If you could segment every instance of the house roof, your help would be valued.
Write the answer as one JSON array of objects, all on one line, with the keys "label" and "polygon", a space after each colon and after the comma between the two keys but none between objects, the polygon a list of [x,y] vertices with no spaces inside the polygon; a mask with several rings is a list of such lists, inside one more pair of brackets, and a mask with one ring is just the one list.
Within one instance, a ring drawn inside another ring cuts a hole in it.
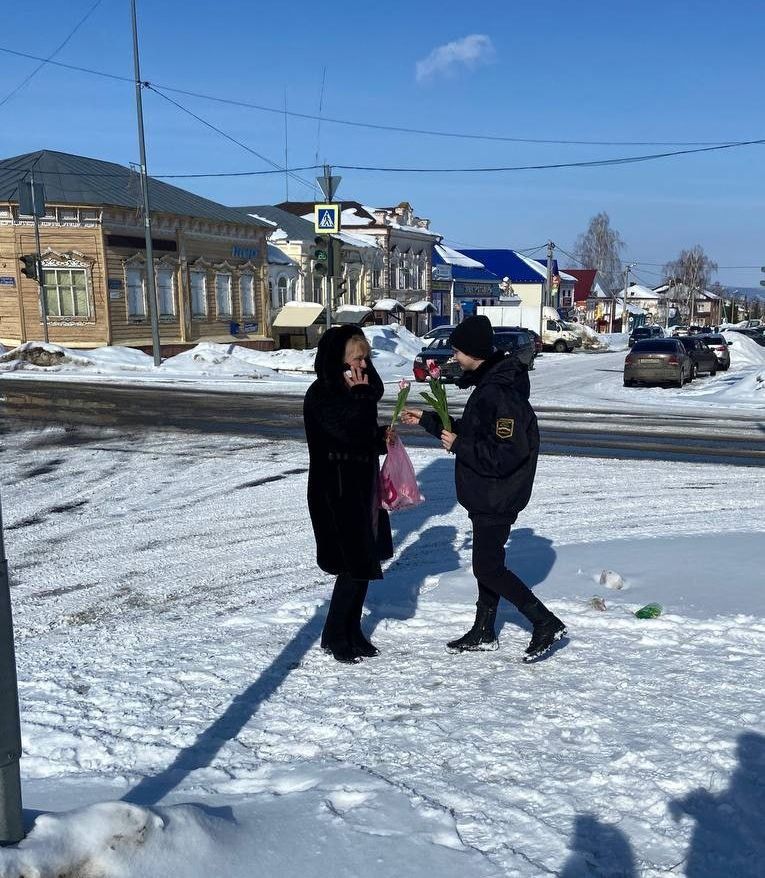
[{"label": "house roof", "polygon": [[482,263],[486,269],[501,278],[508,277],[512,283],[540,283],[546,279],[546,268],[540,262],[521,255],[511,249],[465,249],[460,252]]},{"label": "house roof", "polygon": [[[552,263],[553,265],[553,274],[557,274],[562,280],[568,280],[566,281],[577,280],[574,276],[559,268],[557,259],[553,259]],[[547,258],[540,258],[541,259],[531,261],[539,263],[544,268],[546,277],[547,263]],[[530,257],[522,257],[521,258],[527,259]]]},{"label": "house roof", "polygon": [[657,300],[659,297],[657,293],[649,288],[639,283],[636,283],[629,286],[627,290],[628,296],[630,298],[644,300]]},{"label": "house roof", "polygon": [[[356,201],[342,200],[342,208],[341,223],[345,226],[369,226],[378,224],[376,218],[362,205]],[[282,210],[303,218],[314,215],[314,202],[302,201],[288,201],[280,203],[276,207]]]},{"label": "house roof", "polygon": [[256,205],[231,208],[249,215],[253,214],[275,224],[276,228],[273,232],[283,231],[287,239],[296,241],[313,240],[316,234],[314,230],[313,224],[294,214],[275,206],[267,205]]},{"label": "house roof", "polygon": [[[142,206],[140,175],[126,166],[93,158],[48,150],[41,150],[0,160],[0,202],[18,202],[18,188],[32,170],[44,187],[46,201],[51,204],[106,205],[137,209]],[[150,177],[148,181],[150,202],[152,212],[206,219],[262,228],[264,224],[244,215],[239,211]]]},{"label": "house roof", "polygon": [[583,302],[592,295],[595,279],[597,273],[597,269],[565,269],[565,271],[576,279],[574,290],[574,302]]},{"label": "house roof", "polygon": [[453,249],[441,243],[434,245],[433,260],[433,264],[448,264],[454,266],[480,268],[484,267],[482,263],[465,255],[461,252]]}]

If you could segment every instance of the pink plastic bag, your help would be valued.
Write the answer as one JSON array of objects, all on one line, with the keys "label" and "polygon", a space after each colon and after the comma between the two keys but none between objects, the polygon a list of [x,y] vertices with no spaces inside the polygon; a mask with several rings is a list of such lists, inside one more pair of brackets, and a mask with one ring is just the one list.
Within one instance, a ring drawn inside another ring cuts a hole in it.
[{"label": "pink plastic bag", "polygon": [[400,438],[396,436],[394,440],[388,447],[387,455],[380,472],[380,508],[391,511],[417,506],[425,500],[420,492],[412,463]]}]

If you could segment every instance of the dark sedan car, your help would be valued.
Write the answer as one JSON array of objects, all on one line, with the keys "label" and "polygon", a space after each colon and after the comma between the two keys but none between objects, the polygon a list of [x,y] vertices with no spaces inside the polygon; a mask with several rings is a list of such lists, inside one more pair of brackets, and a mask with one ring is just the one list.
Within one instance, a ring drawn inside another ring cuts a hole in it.
[{"label": "dark sedan car", "polygon": [[625,359],[623,378],[624,386],[628,387],[638,383],[651,384],[668,383],[680,387],[692,379],[694,363],[679,339],[663,338],[637,341]]},{"label": "dark sedan car", "polygon": [[[414,380],[423,382],[428,380],[427,361],[432,360],[439,366],[443,380],[447,382],[454,382],[461,376],[462,372],[458,364],[453,360],[454,352],[446,338],[436,338],[414,358],[413,367]],[[495,330],[494,337],[495,347],[501,350],[511,351],[528,369],[533,368],[533,362],[535,355],[535,349],[532,337],[526,330],[513,331]]]},{"label": "dark sedan car", "polygon": [[693,362],[692,378],[694,378],[700,373],[708,373],[711,377],[716,374],[718,367],[718,361],[714,352],[706,345],[705,340],[709,336],[684,336],[677,339],[683,346]]}]

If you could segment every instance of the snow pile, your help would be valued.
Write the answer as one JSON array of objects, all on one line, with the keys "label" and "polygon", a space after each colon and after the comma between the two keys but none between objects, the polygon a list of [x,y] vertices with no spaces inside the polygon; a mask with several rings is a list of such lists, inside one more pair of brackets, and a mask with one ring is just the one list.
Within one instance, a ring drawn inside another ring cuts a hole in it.
[{"label": "snow pile", "polygon": [[386,326],[373,326],[364,328],[364,333],[371,346],[375,367],[384,381],[394,381],[400,378],[411,378],[413,359],[422,349],[423,341],[401,325],[394,323]]},{"label": "snow pile", "polygon": [[196,346],[164,361],[160,368],[163,373],[192,374],[205,377],[216,376],[232,378],[250,378],[254,380],[273,377],[274,369],[262,366],[263,352],[256,351],[234,344],[201,343]]},{"label": "snow pile", "polygon": [[576,322],[568,322],[564,324],[566,328],[582,340],[582,347],[586,349],[599,350],[607,350],[609,346],[606,338],[584,323]]},{"label": "snow pile", "polygon": [[78,366],[91,366],[91,360],[59,345],[39,342],[27,342],[1,355],[0,356],[0,371],[12,371],[22,368],[40,369],[55,368],[67,364]]},{"label": "snow pile", "polygon": [[597,335],[601,345],[612,351],[622,351],[628,349],[628,342],[629,334],[625,333],[602,333]]},{"label": "snow pile", "polygon": [[747,366],[765,366],[765,347],[761,346],[753,339],[739,332],[723,332],[726,341],[733,342],[729,347],[732,367]]}]

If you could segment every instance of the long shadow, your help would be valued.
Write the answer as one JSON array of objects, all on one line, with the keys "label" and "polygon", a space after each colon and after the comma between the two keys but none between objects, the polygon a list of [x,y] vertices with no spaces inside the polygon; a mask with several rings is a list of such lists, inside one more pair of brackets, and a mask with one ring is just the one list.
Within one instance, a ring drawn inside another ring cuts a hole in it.
[{"label": "long shadow", "polygon": [[454,544],[456,529],[452,526],[434,526],[422,531],[428,520],[434,517],[448,514],[456,505],[453,460],[445,456],[430,463],[418,473],[418,481],[426,501],[415,508],[391,513],[391,523],[394,533],[394,546],[399,546],[414,533],[420,534],[386,569],[384,581],[370,583],[366,605],[372,616],[364,623],[372,630],[386,618],[402,620],[412,618],[416,614],[423,575],[417,568],[422,568],[424,560],[427,567],[424,575],[431,575],[457,569],[459,564]]},{"label": "long shadow", "polygon": [[685,878],[719,878],[724,875],[739,878],[762,878],[765,870],[765,736],[751,731],[739,735],[737,747],[738,766],[732,775],[727,789],[715,794],[703,788],[692,791],[684,799],[671,801],[668,808],[676,821],[686,814],[696,821],[686,863]]},{"label": "long shadow", "polygon": [[[545,581],[553,567],[557,557],[552,540],[537,533],[531,528],[512,529],[506,552],[506,563],[508,568],[513,570],[524,582],[531,589]],[[497,619],[497,634],[501,633],[503,627],[508,621],[529,630],[531,626],[527,619],[506,601],[500,601]]]},{"label": "long shadow", "polygon": [[434,525],[421,532],[418,539],[407,547],[385,572],[385,579],[378,587],[370,590],[366,605],[370,612],[365,623],[371,633],[385,619],[407,620],[415,616],[424,574],[429,576],[459,569],[459,556],[454,546],[457,530],[454,526]]},{"label": "long shadow", "polygon": [[616,827],[602,822],[589,813],[576,816],[570,847],[572,852],[560,873],[560,878],[636,878],[636,870],[634,857],[630,843],[624,833]]},{"label": "long shadow", "polygon": [[193,771],[210,766],[219,752],[228,741],[235,738],[264,702],[274,694],[289,675],[300,663],[320,636],[329,602],[325,601],[297,632],[291,640],[260,675],[258,679],[232,700],[225,712],[211,725],[196,737],[194,742],[180,751],[171,764],[159,774],[144,778],[122,797],[122,801],[146,806],[155,805],[180,784]]}]

